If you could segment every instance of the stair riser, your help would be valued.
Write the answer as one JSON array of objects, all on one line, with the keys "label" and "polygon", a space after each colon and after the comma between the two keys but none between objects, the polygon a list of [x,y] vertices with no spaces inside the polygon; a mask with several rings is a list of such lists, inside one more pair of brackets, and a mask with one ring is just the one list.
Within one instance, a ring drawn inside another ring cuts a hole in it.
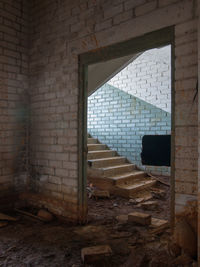
[{"label": "stair riser", "polygon": [[136,188],[130,190],[119,188],[116,187],[114,193],[114,194],[122,197],[129,198],[134,197],[134,193],[135,194],[141,191],[151,187],[156,184],[156,181],[153,181],[149,183]]},{"label": "stair riser", "polygon": [[133,196],[135,196],[133,195],[140,191],[147,189],[155,185],[156,183],[156,181],[153,181],[145,185],[143,185],[140,189],[134,190],[130,190],[129,195],[130,199],[132,195]]},{"label": "stair riser", "polygon": [[105,177],[108,176],[106,177],[113,176],[119,174],[130,172],[134,170],[135,166],[131,164],[129,165],[131,166],[120,167],[107,170],[106,171],[105,169],[103,173]]},{"label": "stair riser", "polygon": [[105,160],[98,162],[93,162],[91,166],[92,167],[97,168],[101,168],[111,166],[113,166],[125,163],[126,161],[126,159],[124,158],[121,159],[120,157],[119,160],[116,156],[116,159],[109,160]]},{"label": "stair riser", "polygon": [[107,149],[107,146],[102,144],[98,145],[97,144],[93,144],[89,146],[88,147],[88,151],[92,151],[105,150]]},{"label": "stair riser", "polygon": [[107,190],[111,193],[112,192],[114,187],[113,186],[112,181],[105,178],[101,178],[92,176],[89,176],[88,179],[89,182],[93,184],[97,187],[102,190]]},{"label": "stair riser", "polygon": [[98,153],[99,152],[88,153],[88,160],[93,159],[99,159],[103,158],[112,157],[116,155],[116,152],[111,150],[107,150],[109,151]]},{"label": "stair riser", "polygon": [[142,174],[138,174],[123,178],[119,179],[116,181],[115,180],[115,185],[130,184],[135,182],[135,180],[143,179],[143,178],[147,177],[147,174],[145,173],[140,173]]},{"label": "stair riser", "polygon": [[97,139],[93,138],[88,138],[88,139],[87,143],[90,144],[97,144],[98,143]]}]

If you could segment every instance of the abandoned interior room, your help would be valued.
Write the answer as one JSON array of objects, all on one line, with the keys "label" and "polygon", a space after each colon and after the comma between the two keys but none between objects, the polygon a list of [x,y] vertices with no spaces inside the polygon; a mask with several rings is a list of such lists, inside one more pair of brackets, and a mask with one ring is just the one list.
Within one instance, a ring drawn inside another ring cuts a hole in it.
[{"label": "abandoned interior room", "polygon": [[159,267],[164,266],[200,266],[200,218],[199,213],[200,199],[199,116],[200,112],[198,88],[200,76],[200,9],[199,0],[0,0],[0,267],[89,266]]}]

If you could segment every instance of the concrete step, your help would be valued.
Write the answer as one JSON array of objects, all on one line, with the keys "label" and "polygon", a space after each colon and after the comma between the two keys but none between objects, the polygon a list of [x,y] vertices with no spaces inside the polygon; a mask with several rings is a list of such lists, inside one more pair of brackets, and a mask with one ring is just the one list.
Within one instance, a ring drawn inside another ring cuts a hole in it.
[{"label": "concrete step", "polygon": [[127,185],[133,183],[135,181],[140,180],[148,176],[147,175],[145,172],[137,170],[133,170],[132,172],[124,173],[125,174],[116,175],[112,177],[107,177],[113,180],[113,184],[118,185],[126,184]]},{"label": "concrete step", "polygon": [[135,183],[128,185],[120,185],[116,186],[115,193],[116,194],[126,198],[130,198],[134,196],[134,194],[139,192],[152,186],[155,185],[156,181],[156,180],[148,178],[149,179],[144,179]]},{"label": "concrete step", "polygon": [[88,144],[97,144],[98,143],[98,139],[94,138],[88,138],[87,141]]},{"label": "concrete step", "polygon": [[104,168],[100,168],[98,169],[102,171],[104,177],[114,176],[114,175],[130,172],[134,170],[135,169],[135,165],[133,164],[121,164],[119,165]]},{"label": "concrete step", "polygon": [[102,144],[88,144],[87,147],[88,147],[88,151],[95,151],[104,150],[108,149],[106,145]]},{"label": "concrete step", "polygon": [[89,150],[87,159],[89,160],[96,159],[107,158],[114,157],[116,154],[116,152],[111,150],[102,150],[98,151],[90,151]]},{"label": "concrete step", "polygon": [[88,165],[93,168],[100,168],[104,167],[113,166],[125,163],[126,162],[126,158],[124,157],[111,157],[109,158],[104,158],[100,159],[88,160]]}]

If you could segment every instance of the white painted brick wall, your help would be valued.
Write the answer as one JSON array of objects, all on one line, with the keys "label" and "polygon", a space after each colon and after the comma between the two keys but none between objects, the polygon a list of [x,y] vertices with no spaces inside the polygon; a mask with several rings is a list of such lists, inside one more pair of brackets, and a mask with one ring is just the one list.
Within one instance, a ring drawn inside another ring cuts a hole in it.
[{"label": "white painted brick wall", "polygon": [[167,46],[162,48],[156,49],[152,49],[145,52],[137,58],[123,70],[111,79],[108,83],[120,89],[153,105],[167,112],[171,113],[171,46]]},{"label": "white painted brick wall", "polygon": [[143,136],[148,135],[166,135],[171,134],[171,114],[149,103],[129,94],[107,83],[93,93],[93,94],[88,97],[88,133],[92,135],[92,137],[96,138],[102,143],[107,145],[111,149],[117,151],[119,155],[126,157],[129,161],[136,165],[140,169],[158,175],[163,175],[170,176],[170,167],[160,166],[144,166],[141,161],[142,141]]}]

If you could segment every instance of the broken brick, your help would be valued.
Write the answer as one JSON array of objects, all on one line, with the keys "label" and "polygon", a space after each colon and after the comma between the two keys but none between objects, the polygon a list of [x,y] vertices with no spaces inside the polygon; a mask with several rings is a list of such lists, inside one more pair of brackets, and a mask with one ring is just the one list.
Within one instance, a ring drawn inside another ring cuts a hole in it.
[{"label": "broken brick", "polygon": [[169,226],[169,222],[166,220],[164,220],[156,218],[152,218],[151,223],[151,227],[154,228],[151,232],[151,233],[155,234],[159,233]]},{"label": "broken brick", "polygon": [[156,201],[146,201],[148,202],[141,203],[141,207],[147,210],[152,210],[157,208],[158,206],[158,202]]},{"label": "broken brick", "polygon": [[83,248],[81,251],[81,257],[84,263],[90,263],[98,261],[103,259],[103,258],[111,256],[112,252],[111,247],[107,245],[102,245],[104,246],[99,246],[89,247]]},{"label": "broken brick", "polygon": [[128,220],[129,222],[133,222],[143,225],[150,225],[151,223],[151,215],[139,212],[133,212],[129,214],[128,215]]}]

